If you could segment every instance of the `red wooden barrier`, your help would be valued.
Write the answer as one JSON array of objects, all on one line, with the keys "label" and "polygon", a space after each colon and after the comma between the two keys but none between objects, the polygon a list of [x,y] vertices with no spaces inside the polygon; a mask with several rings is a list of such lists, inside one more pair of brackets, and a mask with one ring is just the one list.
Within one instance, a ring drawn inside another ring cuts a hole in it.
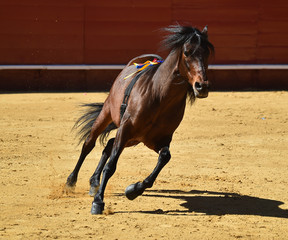
[{"label": "red wooden barrier", "polygon": [[123,64],[138,54],[157,52],[161,38],[161,33],[157,30],[175,22],[186,23],[202,28],[208,24],[210,38],[216,49],[215,63],[288,63],[288,17],[287,13],[288,2],[277,0],[272,1],[268,0],[216,0],[148,0],[144,1],[128,0],[112,0],[106,1],[84,0],[63,0],[59,1],[53,0],[0,0],[0,64]]},{"label": "red wooden barrier", "polygon": [[125,64],[135,56],[146,53],[157,53],[162,35],[157,29],[167,26],[176,22],[190,24],[199,28],[209,25],[209,37],[215,46],[216,54],[212,64],[237,64],[241,63],[250,64],[273,64],[288,63],[288,17],[287,13],[288,1],[280,0],[190,0],[120,0],[99,1],[90,0],[0,0],[0,64]]}]

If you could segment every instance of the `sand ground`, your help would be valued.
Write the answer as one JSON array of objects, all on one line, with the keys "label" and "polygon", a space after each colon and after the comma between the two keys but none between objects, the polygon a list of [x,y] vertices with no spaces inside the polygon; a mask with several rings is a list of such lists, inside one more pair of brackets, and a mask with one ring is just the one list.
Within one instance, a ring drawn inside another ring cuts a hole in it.
[{"label": "sand ground", "polygon": [[191,107],[187,107],[183,121],[175,133],[171,146],[171,160],[161,173],[152,189],[133,201],[129,201],[123,194],[126,187],[130,184],[144,179],[154,169],[158,155],[142,145],[125,149],[119,160],[117,171],[109,182],[105,196],[106,207],[105,214],[93,217],[90,213],[92,198],[88,195],[89,185],[88,180],[95,169],[103,149],[99,143],[86,160],[80,172],[75,193],[63,194],[63,187],[67,177],[76,164],[81,148],[77,143],[71,130],[75,121],[81,115],[77,104],[85,102],[102,102],[108,93],[76,93],[0,94],[0,164],[1,168],[0,183],[0,239],[141,239],[288,239],[288,92],[212,92],[208,98],[199,100]]}]

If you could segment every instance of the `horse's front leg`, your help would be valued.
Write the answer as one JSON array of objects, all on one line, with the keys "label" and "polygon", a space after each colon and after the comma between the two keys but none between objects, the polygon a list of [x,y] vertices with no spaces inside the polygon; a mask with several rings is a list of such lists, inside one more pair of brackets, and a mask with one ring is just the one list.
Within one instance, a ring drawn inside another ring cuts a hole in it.
[{"label": "horse's front leg", "polygon": [[94,197],[97,192],[100,184],[100,177],[103,169],[105,165],[111,154],[112,149],[115,138],[113,138],[109,140],[104,150],[103,150],[101,158],[97,167],[90,179],[90,188],[89,195]]},{"label": "horse's front leg", "polygon": [[129,185],[126,189],[125,192],[126,197],[130,200],[133,200],[140,195],[142,195],[142,194],[146,188],[151,188],[153,185],[158,175],[163,168],[169,161],[171,157],[169,149],[169,147],[165,147],[163,148],[162,148],[159,155],[157,164],[155,168],[151,174],[142,182],[138,182],[134,184]]},{"label": "horse's front leg", "polygon": [[115,173],[117,164],[119,157],[123,150],[127,141],[128,140],[124,137],[125,131],[123,126],[118,129],[114,143],[109,161],[108,162],[105,166],[103,170],[103,174],[100,186],[98,191],[95,196],[93,201],[91,210],[91,214],[102,214],[102,213],[104,209],[104,192],[109,179],[111,178],[114,173]]}]

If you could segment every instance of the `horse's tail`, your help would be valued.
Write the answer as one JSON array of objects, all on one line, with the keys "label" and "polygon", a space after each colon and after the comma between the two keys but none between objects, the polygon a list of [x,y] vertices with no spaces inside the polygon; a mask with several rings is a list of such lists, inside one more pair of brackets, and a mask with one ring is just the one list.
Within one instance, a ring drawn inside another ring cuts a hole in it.
[{"label": "horse's tail", "polygon": [[[90,134],[93,124],[99,115],[102,110],[104,104],[102,103],[92,103],[88,104],[82,104],[81,107],[85,107],[88,108],[84,113],[76,122],[73,128],[74,129],[79,129],[77,134],[79,137],[79,144],[87,139]],[[105,129],[100,135],[100,142],[103,146],[104,145],[107,139],[109,134],[112,130],[117,129],[117,127],[112,121]]]}]

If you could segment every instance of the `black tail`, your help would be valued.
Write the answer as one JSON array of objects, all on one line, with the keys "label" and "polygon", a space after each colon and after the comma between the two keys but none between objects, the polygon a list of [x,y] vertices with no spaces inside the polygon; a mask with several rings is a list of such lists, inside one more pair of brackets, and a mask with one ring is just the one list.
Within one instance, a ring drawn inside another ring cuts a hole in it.
[{"label": "black tail", "polygon": [[[104,104],[102,103],[93,103],[89,104],[84,104],[80,106],[82,107],[86,107],[88,108],[85,112],[76,122],[73,128],[74,129],[79,129],[78,133],[76,134],[80,137],[79,143],[86,140],[89,137],[93,124],[99,115],[102,109]],[[117,127],[113,122],[107,126],[105,130],[101,133],[100,138],[100,142],[103,146],[104,145],[107,139],[109,134],[111,130],[117,129]]]}]

